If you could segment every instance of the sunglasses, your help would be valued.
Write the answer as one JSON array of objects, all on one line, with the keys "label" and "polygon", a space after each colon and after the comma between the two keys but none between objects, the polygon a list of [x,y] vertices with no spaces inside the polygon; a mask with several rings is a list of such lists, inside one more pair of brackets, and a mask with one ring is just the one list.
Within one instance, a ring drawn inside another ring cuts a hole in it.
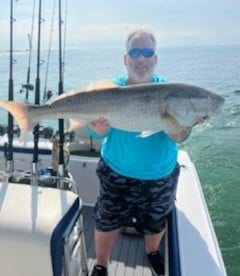
[{"label": "sunglasses", "polygon": [[134,48],[128,51],[128,55],[133,58],[138,58],[141,54],[145,57],[148,58],[153,56],[154,54],[155,53],[153,49],[149,48],[145,48],[141,49],[137,48]]}]

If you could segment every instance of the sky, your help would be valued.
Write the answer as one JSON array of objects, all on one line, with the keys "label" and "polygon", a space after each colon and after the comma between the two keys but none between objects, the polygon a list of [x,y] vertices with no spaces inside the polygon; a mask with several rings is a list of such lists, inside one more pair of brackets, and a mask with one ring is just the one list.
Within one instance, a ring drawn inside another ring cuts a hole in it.
[{"label": "sky", "polygon": [[[128,32],[138,28],[147,28],[153,31],[156,36],[158,42],[158,46],[184,46],[207,45],[232,44],[240,44],[240,0],[123,0],[62,0],[62,15],[64,22],[62,26],[66,34],[66,47],[73,48],[77,48],[82,46],[95,47],[118,45],[124,45],[125,40]],[[28,35],[31,31],[34,0],[13,0],[13,16],[15,20],[13,24],[13,33],[14,37],[13,44],[15,50],[23,50],[29,48]],[[42,35],[43,40],[49,41],[51,29],[55,33],[57,33],[58,23],[58,16],[57,11],[53,12],[54,2],[57,0],[42,0],[42,15],[43,21],[41,25]],[[5,50],[9,49],[9,28],[10,1],[2,1],[0,13],[0,50]],[[35,37],[37,32],[37,25],[38,1],[36,1],[35,10],[34,31]],[[56,36],[52,41],[53,48],[58,46]],[[54,23],[52,28],[51,25],[53,14],[54,16]]]}]

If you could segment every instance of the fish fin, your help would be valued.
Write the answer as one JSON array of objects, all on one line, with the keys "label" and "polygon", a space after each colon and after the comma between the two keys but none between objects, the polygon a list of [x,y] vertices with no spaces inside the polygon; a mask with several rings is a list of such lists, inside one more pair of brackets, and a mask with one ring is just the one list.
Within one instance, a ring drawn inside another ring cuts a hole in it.
[{"label": "fish fin", "polygon": [[37,124],[37,122],[33,120],[34,119],[30,117],[28,111],[28,107],[32,105],[10,101],[0,101],[0,107],[2,107],[8,110],[14,118],[19,126],[21,131],[20,135],[20,139],[23,140],[25,139],[28,133],[33,127],[33,126]]},{"label": "fish fin", "polygon": [[167,112],[160,117],[162,117],[163,125],[163,129],[166,134],[171,135],[179,135],[181,133],[183,126],[179,124],[179,123],[175,117],[171,114]]},{"label": "fish fin", "polygon": [[139,137],[144,138],[148,137],[158,132],[159,132],[159,130],[155,131],[157,130],[153,131],[149,130],[150,131],[142,131],[140,135],[139,136]]},{"label": "fish fin", "polygon": [[63,93],[60,95],[56,97],[51,101],[50,102],[51,104],[58,101],[63,99],[69,96],[73,95],[75,94],[80,92],[78,91],[82,91],[82,88],[76,88],[74,89],[73,89]]},{"label": "fish fin", "polygon": [[81,128],[86,125],[83,121],[73,119],[69,119],[69,123],[68,130],[70,132],[75,130]]},{"label": "fish fin", "polygon": [[109,88],[115,88],[119,86],[115,84],[112,81],[108,80],[101,80],[103,81],[93,82],[91,83],[86,86],[82,87],[75,88],[71,90],[65,92],[53,99],[51,102],[52,103],[56,102],[65,98],[72,95],[79,93],[89,92],[96,91]]},{"label": "fish fin", "polygon": [[111,81],[109,80],[101,80],[103,81],[93,82],[86,86],[84,90],[88,92],[109,88],[115,88],[119,86],[117,85]]}]

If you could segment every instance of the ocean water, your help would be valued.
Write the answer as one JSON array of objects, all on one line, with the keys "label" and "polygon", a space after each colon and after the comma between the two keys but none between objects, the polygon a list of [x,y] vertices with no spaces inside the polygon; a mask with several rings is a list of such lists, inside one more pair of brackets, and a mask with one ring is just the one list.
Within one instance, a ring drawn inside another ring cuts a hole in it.
[{"label": "ocean water", "polygon": [[[190,83],[207,88],[225,97],[226,102],[221,112],[202,125],[196,127],[187,141],[179,146],[188,151],[197,168],[211,216],[229,276],[240,276],[240,221],[239,217],[240,203],[240,45],[232,45],[230,46],[172,47],[158,49],[159,61],[155,72],[164,76],[169,81]],[[65,54],[64,79],[64,87],[66,91],[73,88],[83,86],[94,81],[108,79],[126,72],[123,62],[124,49],[118,46],[105,48],[97,47],[68,50]],[[45,87],[57,94],[58,80],[58,55],[57,51],[52,51],[50,58],[50,65],[47,67],[47,52],[42,52],[41,59],[46,61],[42,63],[40,72],[41,94]],[[28,52],[15,52],[14,57],[13,75],[14,83],[14,92],[15,100],[24,101],[25,94],[19,92],[22,84],[26,83],[28,60]],[[9,53],[0,52],[0,99],[7,99],[9,72]],[[31,82],[35,84],[36,72],[36,57],[33,53],[31,69]],[[8,122],[6,112],[0,110],[0,123]],[[32,91],[28,100],[33,101],[33,93]],[[45,76],[48,69],[48,77]]]}]

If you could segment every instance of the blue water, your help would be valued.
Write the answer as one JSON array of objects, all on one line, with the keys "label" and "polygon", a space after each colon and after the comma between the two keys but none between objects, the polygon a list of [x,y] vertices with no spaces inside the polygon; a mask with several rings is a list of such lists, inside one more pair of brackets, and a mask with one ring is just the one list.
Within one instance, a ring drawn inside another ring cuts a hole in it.
[{"label": "blue water", "polygon": [[[188,151],[197,169],[222,252],[229,276],[240,276],[240,221],[239,217],[240,203],[240,76],[240,45],[234,46],[223,46],[163,48],[158,48],[159,62],[155,72],[166,77],[169,81],[190,83],[202,86],[222,95],[226,98],[226,102],[221,112],[206,123],[194,129],[191,136],[181,147]],[[66,90],[84,85],[97,80],[108,79],[125,72],[125,68],[123,64],[123,49],[118,47],[99,48],[99,46],[88,49],[68,50],[65,55],[64,86]],[[28,52],[19,52],[14,54],[16,61],[13,68],[15,99],[23,101],[25,95],[19,93],[22,84],[26,81]],[[7,99],[9,72],[9,56],[5,53],[0,53],[0,77],[1,99]],[[52,52],[49,69],[47,88],[57,92],[58,82],[58,67],[57,60],[58,56],[56,52]],[[41,72],[40,76],[42,91],[45,85],[46,62],[41,65]],[[36,66],[34,61],[32,67],[32,83],[35,83]],[[1,122],[6,122],[6,112],[0,111]],[[46,60],[47,53],[43,52],[41,58]],[[32,93],[29,101],[33,101]],[[33,56],[33,61],[37,57]]]}]

